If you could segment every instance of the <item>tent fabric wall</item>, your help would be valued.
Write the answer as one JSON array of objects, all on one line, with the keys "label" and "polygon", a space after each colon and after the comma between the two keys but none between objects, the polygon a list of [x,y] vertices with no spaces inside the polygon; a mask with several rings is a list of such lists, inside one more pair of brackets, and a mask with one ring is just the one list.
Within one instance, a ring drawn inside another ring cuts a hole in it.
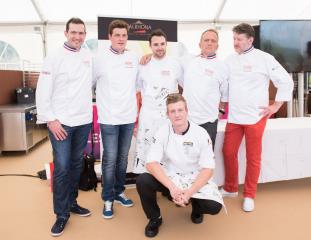
[{"label": "tent fabric wall", "polygon": [[[22,59],[34,63],[42,64],[43,56],[43,45],[41,35],[34,30],[34,26],[10,26],[12,27],[4,26],[0,26],[0,40],[10,43],[17,51]],[[211,23],[195,23],[193,22],[189,23],[183,22],[178,24],[178,41],[184,46],[188,53],[195,54],[199,54],[199,43],[202,32],[209,28],[215,28],[215,25]],[[64,34],[64,25],[56,24],[58,25],[48,25],[47,28],[46,42],[47,46],[47,54],[51,53],[60,47],[63,43],[65,39]],[[221,59],[225,58],[230,53],[233,51],[232,44],[232,35],[231,31],[233,24],[224,24],[221,26],[216,26],[219,32],[220,37],[218,54]],[[87,35],[86,39],[97,39],[97,26],[88,23],[86,26],[87,31]]]},{"label": "tent fabric wall", "polygon": [[117,5],[114,1],[108,0],[69,0],[65,1],[61,0],[55,0],[51,1],[43,0],[2,0],[1,7],[0,23],[32,23],[37,22],[46,23],[64,22],[69,18],[73,16],[78,16],[89,22],[96,22],[98,15],[113,16],[120,16],[134,18],[142,18],[165,19],[175,17],[171,20],[186,21],[198,21],[222,23],[246,21],[257,21],[260,19],[306,19],[310,18],[311,4],[309,0],[282,1],[276,0],[246,0],[183,0],[177,1],[157,0],[156,4],[149,4],[144,0],[119,0]]},{"label": "tent fabric wall", "polygon": [[208,28],[215,28],[219,30],[220,40],[218,54],[220,58],[224,58],[233,51],[232,44],[232,35],[231,30],[233,25],[242,22],[246,22],[257,25],[260,19],[310,19],[311,5],[310,0],[283,1],[275,0],[196,0],[189,1],[183,0],[177,2],[173,1],[158,0],[157,4],[149,5],[143,0],[119,0],[117,4],[110,0],[91,0],[87,1],[79,0],[70,0],[66,1],[58,0],[49,1],[43,0],[2,0],[1,3],[2,14],[0,16],[0,40],[8,42],[15,47],[22,59],[36,63],[42,62],[45,50],[43,44],[43,37],[45,37],[47,54],[55,50],[63,43],[64,39],[63,31],[65,23],[70,17],[75,16],[81,17],[87,23],[87,39],[93,38],[97,38],[97,16],[114,16],[133,17],[155,19],[169,19],[173,16],[179,22],[178,27],[178,39],[187,50],[193,54],[198,54],[199,50],[198,45],[201,33]]},{"label": "tent fabric wall", "polygon": [[33,30],[33,26],[0,26],[0,40],[8,43],[14,47],[22,60],[30,60],[36,63],[42,62],[43,53],[42,50],[43,46],[42,43],[42,39],[40,35]]}]

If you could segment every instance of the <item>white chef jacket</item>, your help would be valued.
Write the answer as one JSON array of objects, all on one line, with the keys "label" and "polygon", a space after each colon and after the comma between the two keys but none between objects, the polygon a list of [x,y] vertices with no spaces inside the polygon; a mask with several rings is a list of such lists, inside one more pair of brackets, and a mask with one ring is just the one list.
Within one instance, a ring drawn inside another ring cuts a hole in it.
[{"label": "white chef jacket", "polygon": [[146,65],[139,66],[139,71],[137,84],[137,88],[141,91],[142,97],[142,108],[148,108],[148,110],[166,110],[166,99],[167,95],[171,93],[178,92],[178,84],[182,85],[182,70],[180,65],[178,61],[173,58],[165,56],[165,57],[161,59],[157,59],[152,57],[150,62]]},{"label": "white chef jacket", "polygon": [[168,121],[160,127],[154,136],[146,162],[148,163],[157,161],[162,164],[166,173],[185,173],[196,172],[206,168],[214,169],[215,165],[214,154],[212,148],[212,142],[207,132],[201,127],[191,122],[188,131],[183,135],[175,134],[171,123]]},{"label": "white chef jacket", "polygon": [[239,124],[255,124],[261,119],[260,112],[263,110],[258,107],[269,106],[269,83],[271,79],[277,90],[275,101],[288,101],[292,98],[293,82],[286,70],[277,62],[273,56],[267,53],[252,47],[251,49],[241,54],[236,53],[228,57],[226,61],[228,65],[230,73],[229,80],[229,109],[228,122]]},{"label": "white chef jacket", "polygon": [[184,86],[183,95],[187,102],[189,114],[189,119],[193,122],[200,125],[209,122],[213,122],[218,119],[219,109],[219,101],[226,102],[228,101],[228,67],[214,55],[209,57],[205,57],[201,56],[182,58],[182,64],[184,73]]},{"label": "white chef jacket", "polygon": [[59,49],[56,53],[49,56],[45,59],[38,81],[36,92],[36,104],[38,115],[37,114],[38,123],[44,123],[58,119],[63,124],[69,126],[77,126],[90,123],[92,122],[92,54],[86,49],[82,48],[77,51],[64,44],[63,48]]},{"label": "white chef jacket", "polygon": [[142,97],[142,106],[139,117],[139,124],[136,145],[136,151],[133,169],[133,173],[141,173],[145,171],[145,163],[146,155],[149,150],[151,141],[154,134],[160,125],[167,120],[166,109],[166,99],[168,94],[178,92],[178,83],[181,83],[181,77],[182,71],[179,62],[173,58],[165,56],[163,59],[157,59],[152,57],[150,62],[146,65],[139,66],[138,82],[137,83],[138,87],[141,91]]},{"label": "white chef jacket", "polygon": [[130,51],[125,50],[123,53],[119,54],[115,52],[110,48],[98,53],[94,60],[94,78],[96,82],[96,101],[98,109],[98,122],[104,124],[119,125],[132,123],[136,121],[137,112],[136,91],[136,83],[138,68],[138,57]]},{"label": "white chef jacket", "polygon": [[[189,189],[196,179],[201,170],[204,168],[215,169],[215,161],[212,146],[212,142],[207,132],[201,127],[191,122],[188,130],[183,135],[175,134],[171,122],[168,122],[159,128],[155,135],[149,152],[147,156],[147,163],[156,162],[160,163],[167,175],[176,186],[182,189]],[[196,193],[191,197],[202,199],[208,199],[216,201],[220,203],[224,206],[224,202],[216,184],[212,181],[212,177],[206,185],[205,185]]]}]

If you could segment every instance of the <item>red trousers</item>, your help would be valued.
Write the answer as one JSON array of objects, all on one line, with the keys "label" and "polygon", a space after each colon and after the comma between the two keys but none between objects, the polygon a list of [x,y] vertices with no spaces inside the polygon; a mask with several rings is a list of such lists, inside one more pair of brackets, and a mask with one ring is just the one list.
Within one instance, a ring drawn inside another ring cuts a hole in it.
[{"label": "red trousers", "polygon": [[225,182],[224,189],[229,192],[238,192],[238,151],[243,137],[245,134],[246,154],[246,173],[245,180],[243,196],[246,197],[255,198],[257,188],[257,184],[260,173],[261,162],[262,142],[262,138],[263,134],[266,124],[267,118],[263,118],[255,124],[249,125],[236,124],[232,123],[227,123],[225,131],[223,150],[224,161],[225,171]]}]

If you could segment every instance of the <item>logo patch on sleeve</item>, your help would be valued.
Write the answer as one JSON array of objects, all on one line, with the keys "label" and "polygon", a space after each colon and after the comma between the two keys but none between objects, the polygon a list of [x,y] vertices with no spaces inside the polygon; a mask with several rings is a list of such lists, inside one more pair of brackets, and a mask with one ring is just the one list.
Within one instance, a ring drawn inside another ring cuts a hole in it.
[{"label": "logo patch on sleeve", "polygon": [[274,71],[278,69],[280,67],[278,66],[274,66],[274,68],[273,66],[271,70]]}]

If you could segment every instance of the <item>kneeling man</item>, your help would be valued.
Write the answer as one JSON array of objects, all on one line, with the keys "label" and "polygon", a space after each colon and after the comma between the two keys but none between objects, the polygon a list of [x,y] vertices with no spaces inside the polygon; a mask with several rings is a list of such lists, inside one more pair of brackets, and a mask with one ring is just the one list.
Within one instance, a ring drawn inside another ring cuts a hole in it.
[{"label": "kneeling man", "polygon": [[191,203],[192,207],[191,219],[193,223],[198,224],[203,222],[203,214],[210,214],[214,215],[219,213],[223,204],[222,196],[219,192],[216,184],[212,182],[213,170],[215,166],[214,155],[212,147],[212,142],[207,132],[201,127],[193,123],[188,121],[188,111],[185,99],[179,94],[169,94],[166,102],[167,108],[168,122],[158,129],[155,135],[149,152],[146,161],[146,168],[149,173],[143,173],[137,179],[137,188],[141,201],[143,209],[149,221],[145,229],[145,235],[148,237],[153,237],[157,235],[159,228],[162,223],[162,219],[156,196],[157,192],[165,193],[169,191],[171,197],[174,203],[182,207]]}]

